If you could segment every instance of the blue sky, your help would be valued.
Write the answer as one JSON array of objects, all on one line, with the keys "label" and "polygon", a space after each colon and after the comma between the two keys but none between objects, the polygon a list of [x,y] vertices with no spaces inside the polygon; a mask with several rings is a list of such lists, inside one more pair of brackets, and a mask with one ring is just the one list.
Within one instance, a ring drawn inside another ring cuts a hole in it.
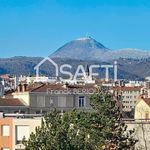
[{"label": "blue sky", "polygon": [[58,48],[67,42],[80,37],[84,37],[87,33],[94,38],[109,48],[114,50],[124,48],[137,48],[141,49],[150,50],[150,1],[146,0],[0,0],[0,57],[25,56],[48,56]]}]

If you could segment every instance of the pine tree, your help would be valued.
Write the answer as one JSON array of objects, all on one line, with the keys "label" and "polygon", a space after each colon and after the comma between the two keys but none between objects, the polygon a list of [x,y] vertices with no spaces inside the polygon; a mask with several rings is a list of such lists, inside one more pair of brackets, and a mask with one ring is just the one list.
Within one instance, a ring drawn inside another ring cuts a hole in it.
[{"label": "pine tree", "polygon": [[26,147],[26,150],[105,150],[128,150],[132,149],[137,141],[133,137],[134,130],[128,131],[126,126],[121,117],[121,113],[117,104],[117,103],[109,93],[102,91],[98,92],[100,93],[96,93],[91,96],[90,100],[92,108],[92,111],[77,110],[75,109],[65,112],[63,115],[56,111],[56,110],[49,113],[45,115],[44,119],[42,121],[42,126],[37,128],[35,134],[32,133],[28,141],[22,140]]}]

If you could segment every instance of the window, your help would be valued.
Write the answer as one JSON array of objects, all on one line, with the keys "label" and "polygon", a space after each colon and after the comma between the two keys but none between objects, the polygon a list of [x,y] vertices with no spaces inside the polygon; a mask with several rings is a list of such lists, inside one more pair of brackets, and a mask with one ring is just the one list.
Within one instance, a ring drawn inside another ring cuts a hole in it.
[{"label": "window", "polygon": [[2,136],[9,136],[10,129],[9,125],[2,125]]},{"label": "window", "polygon": [[29,138],[29,126],[23,125],[17,125],[16,128],[16,144],[18,144],[23,140],[24,136],[27,141]]},{"label": "window", "polygon": [[59,96],[58,99],[58,107],[66,107],[66,97],[64,96]]},{"label": "window", "polygon": [[39,95],[37,97],[37,106],[40,107],[45,107],[45,96]]},{"label": "window", "polygon": [[85,97],[83,96],[79,96],[79,107],[85,107]]}]

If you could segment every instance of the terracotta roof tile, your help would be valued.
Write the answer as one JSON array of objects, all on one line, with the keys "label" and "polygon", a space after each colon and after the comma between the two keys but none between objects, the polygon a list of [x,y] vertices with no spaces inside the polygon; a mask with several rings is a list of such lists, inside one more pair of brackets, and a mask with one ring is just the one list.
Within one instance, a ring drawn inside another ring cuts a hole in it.
[{"label": "terracotta roof tile", "polygon": [[149,105],[150,108],[150,98],[143,98],[143,99],[147,105]]},{"label": "terracotta roof tile", "polygon": [[44,84],[30,91],[33,92],[47,92],[48,89],[57,90],[62,90],[65,88],[60,84]]},{"label": "terracotta roof tile", "polygon": [[91,88],[95,90],[96,90],[96,86],[95,88],[94,84],[84,85],[66,85],[66,86],[62,84],[45,84],[41,86],[32,90],[31,92],[47,92],[47,90],[66,90],[67,89],[71,91],[71,90],[76,89],[80,90],[87,89],[91,89]]},{"label": "terracotta roof tile", "polygon": [[140,91],[142,87],[143,86],[130,87],[122,86],[124,87],[119,86],[121,87],[113,87],[113,90],[120,91]]},{"label": "terracotta roof tile", "polygon": [[1,98],[0,101],[0,106],[26,106],[22,103],[24,102],[20,102],[22,101],[16,98]]}]

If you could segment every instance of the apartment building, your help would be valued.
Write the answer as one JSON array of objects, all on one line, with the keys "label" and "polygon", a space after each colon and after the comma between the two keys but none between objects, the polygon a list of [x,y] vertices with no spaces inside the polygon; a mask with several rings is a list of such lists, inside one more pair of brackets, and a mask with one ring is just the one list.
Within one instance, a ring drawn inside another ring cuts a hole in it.
[{"label": "apartment building", "polygon": [[30,113],[34,113],[39,114],[47,112],[51,109],[55,108],[60,111],[64,111],[68,110],[72,108],[83,109],[87,109],[87,110],[91,109],[90,105],[90,101],[89,99],[91,94],[95,93],[98,87],[94,84],[87,84],[81,85],[77,84],[73,85],[63,84],[57,83],[53,84],[47,83],[45,84],[33,84],[32,86],[28,86],[25,84],[21,84],[19,85],[17,90],[14,92],[5,96],[5,98],[0,99],[0,110],[1,112],[10,113],[26,113],[24,114]]},{"label": "apartment building", "polygon": [[93,84],[81,85],[72,85],[54,84],[45,84],[35,89],[30,92],[30,112],[32,113],[37,112],[35,113],[40,113],[49,111],[51,109],[55,108],[60,111],[65,111],[73,108],[82,109],[87,109],[87,110],[91,109],[90,102],[90,95],[96,92],[97,87]]},{"label": "apartment building", "polygon": [[[25,148],[25,147],[21,142],[23,138],[28,139],[31,133],[34,132],[35,132],[35,128],[39,126],[40,128],[41,124],[41,117],[37,117],[32,115],[32,119],[30,114],[30,119],[29,117],[27,118],[23,117],[23,118],[18,117],[16,114],[9,114],[8,116],[12,116],[10,117],[0,118],[0,150],[24,150]],[[6,115],[7,117],[7,113]]]},{"label": "apartment building", "polygon": [[2,84],[4,87],[4,91],[6,92],[10,90],[15,90],[17,86],[17,81],[16,77],[13,77],[8,74],[2,74],[4,75],[0,75],[0,79]]},{"label": "apartment building", "polygon": [[142,93],[143,91],[143,87],[141,86],[135,86],[131,87],[133,86],[129,87],[130,86],[126,87],[128,86],[120,86],[112,88],[112,92],[113,92],[115,96],[119,97],[122,103],[122,107],[123,111],[128,112],[129,112],[134,109],[138,98]]}]

